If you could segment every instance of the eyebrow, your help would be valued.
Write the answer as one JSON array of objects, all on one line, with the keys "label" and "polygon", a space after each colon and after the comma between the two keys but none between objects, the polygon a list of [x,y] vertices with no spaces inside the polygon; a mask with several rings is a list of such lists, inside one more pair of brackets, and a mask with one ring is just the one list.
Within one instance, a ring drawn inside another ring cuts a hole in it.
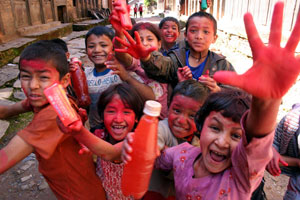
[{"label": "eyebrow", "polygon": [[[42,73],[49,72],[51,71],[46,69],[44,70],[37,70],[34,72]],[[29,71],[24,69],[20,69],[21,72],[31,73]]]},{"label": "eyebrow", "polygon": [[[216,123],[223,124],[219,121],[221,120],[217,120],[219,119],[215,117],[211,118],[214,119],[216,121],[218,122]],[[233,129],[234,129],[238,130],[243,128],[239,127],[233,127]]]}]

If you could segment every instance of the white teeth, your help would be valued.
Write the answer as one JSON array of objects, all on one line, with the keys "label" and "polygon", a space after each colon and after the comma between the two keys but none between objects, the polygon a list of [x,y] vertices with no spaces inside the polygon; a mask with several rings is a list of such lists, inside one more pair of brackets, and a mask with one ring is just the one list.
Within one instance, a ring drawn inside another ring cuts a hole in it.
[{"label": "white teeth", "polygon": [[115,128],[113,129],[124,129],[126,127],[124,126],[116,125],[111,127]]},{"label": "white teeth", "polygon": [[225,156],[225,155],[215,151],[211,151],[217,155],[221,156]]}]

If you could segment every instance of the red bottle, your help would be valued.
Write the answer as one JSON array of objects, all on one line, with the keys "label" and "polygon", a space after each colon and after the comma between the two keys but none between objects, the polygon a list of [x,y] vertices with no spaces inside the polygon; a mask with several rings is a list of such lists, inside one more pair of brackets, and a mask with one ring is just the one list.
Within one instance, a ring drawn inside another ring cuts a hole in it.
[{"label": "red bottle", "polygon": [[57,83],[55,83],[44,90],[44,93],[47,99],[53,107],[62,122],[66,127],[76,121],[80,120],[77,114],[73,108],[72,107],[66,95],[65,91],[61,85]]},{"label": "red bottle", "polygon": [[139,199],[143,197],[147,190],[152,172],[154,163],[157,156],[157,139],[158,117],[160,114],[161,108],[161,104],[155,101],[148,100],[150,101],[146,101],[144,109],[144,114],[140,120],[138,125],[135,131],[134,138],[132,146],[133,151],[131,154],[132,160],[125,165],[124,168],[121,185],[122,191],[125,196],[132,195],[135,199]]},{"label": "red bottle", "polygon": [[81,107],[85,108],[90,105],[91,101],[88,91],[87,80],[84,72],[81,67],[82,65],[81,61],[78,58],[74,57],[75,58],[71,58],[71,62],[77,63],[79,65],[76,69],[75,71],[71,71],[70,73],[71,75],[72,85],[75,93],[77,97],[78,102],[78,106]]},{"label": "red bottle", "polygon": [[122,7],[125,12],[126,13],[122,12],[119,12],[118,10],[119,17],[122,25],[124,29],[129,30],[133,29],[132,28],[132,25],[130,15],[128,11],[127,6],[126,0],[118,0],[121,4]]}]

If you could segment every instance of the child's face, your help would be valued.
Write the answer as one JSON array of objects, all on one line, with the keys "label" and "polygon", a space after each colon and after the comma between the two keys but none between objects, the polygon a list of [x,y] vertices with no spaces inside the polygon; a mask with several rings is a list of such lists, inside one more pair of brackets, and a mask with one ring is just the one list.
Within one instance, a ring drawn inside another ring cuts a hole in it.
[{"label": "child's face", "polygon": [[109,133],[115,140],[119,141],[124,139],[128,132],[132,131],[133,128],[135,123],[136,117],[134,111],[126,106],[121,100],[119,95],[114,95],[110,103],[105,107],[104,112],[104,123],[105,127]]},{"label": "child's face", "polygon": [[[67,77],[67,74],[60,82],[59,73],[54,66],[52,66],[51,62],[47,62],[40,60],[22,60],[20,66],[20,80],[22,88],[30,103],[34,108],[39,108],[47,104],[48,102],[44,94],[44,90],[49,86],[55,83],[63,83]],[[67,87],[64,84],[62,85]]]},{"label": "child's face", "polygon": [[156,47],[157,48],[156,50],[160,49],[161,45],[161,41],[158,41],[157,37],[150,31],[146,29],[140,29],[142,30],[138,30],[139,35],[141,39],[141,41],[144,47],[148,48],[152,47]]},{"label": "child's face", "polygon": [[169,43],[173,44],[175,42],[179,35],[179,31],[178,27],[176,23],[172,21],[166,21],[163,25],[161,29],[161,33],[163,40],[165,43]]},{"label": "child's face", "polygon": [[192,98],[182,95],[175,95],[173,98],[169,108],[168,119],[169,126],[174,136],[178,138],[183,138],[188,136],[192,134],[197,130],[196,127],[194,120],[196,113],[200,108],[202,104]]},{"label": "child's face", "polygon": [[194,17],[190,19],[189,25],[186,33],[185,34],[186,39],[192,50],[196,52],[200,52],[208,50],[211,44],[215,42],[217,38],[217,35],[214,35],[214,26],[212,21],[205,17]]},{"label": "child's face", "polygon": [[86,48],[87,54],[90,60],[96,65],[104,65],[104,63],[107,59],[108,53],[112,51],[113,49],[113,44],[111,40],[108,36],[105,35],[97,36],[93,34],[91,34],[87,39],[87,46]]},{"label": "child's face", "polygon": [[201,133],[200,138],[200,144],[202,152],[202,158],[201,156],[202,165],[207,172],[212,173],[217,173],[221,172],[231,166],[231,157],[234,150],[237,146],[242,136],[242,131],[240,123],[233,122],[230,118],[224,118],[220,112],[212,111],[205,120]]}]

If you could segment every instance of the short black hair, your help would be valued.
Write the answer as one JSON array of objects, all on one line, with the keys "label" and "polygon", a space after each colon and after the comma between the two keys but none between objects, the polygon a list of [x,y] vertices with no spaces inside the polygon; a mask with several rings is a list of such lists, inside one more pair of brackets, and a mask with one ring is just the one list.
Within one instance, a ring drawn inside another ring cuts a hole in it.
[{"label": "short black hair", "polygon": [[110,38],[111,42],[112,41],[115,35],[114,34],[113,30],[105,26],[96,26],[89,30],[85,37],[85,45],[87,48],[87,39],[92,35],[100,36],[105,35]]},{"label": "short black hair", "polygon": [[203,105],[197,113],[195,117],[195,121],[197,129],[200,132],[200,134],[205,120],[212,111],[220,112],[224,117],[232,119],[233,122],[239,123],[243,114],[249,109],[250,105],[251,99],[250,95],[243,91],[235,88],[221,88],[223,89],[219,92],[210,94]]},{"label": "short black hair", "polygon": [[159,24],[159,28],[160,30],[163,26],[165,22],[170,21],[171,21],[177,24],[178,30],[179,32],[180,30],[180,26],[179,22],[176,18],[172,17],[166,17],[162,19]]},{"label": "short black hair", "polygon": [[60,45],[61,47],[65,52],[66,54],[68,51],[67,43],[63,40],[59,38],[55,38],[51,40],[49,40]]},{"label": "short black hair", "polygon": [[21,66],[22,60],[41,60],[47,62],[51,62],[52,66],[59,72],[60,78],[60,79],[69,72],[69,67],[65,53],[62,49],[60,45],[51,41],[47,40],[41,40],[30,45],[25,48],[20,55],[19,68],[20,70]]},{"label": "short black hair", "polygon": [[214,30],[214,35],[216,35],[217,31],[217,22],[215,18],[209,13],[203,11],[199,11],[194,13],[190,16],[189,17],[186,24],[186,28],[185,32],[187,33],[188,28],[190,20],[195,17],[204,17],[210,20],[211,21],[212,21],[214,28],[213,26]]},{"label": "short black hair", "polygon": [[138,22],[140,23],[136,23],[130,31],[130,35],[131,35],[133,39],[135,37],[134,32],[137,31],[145,29],[148,30],[154,34],[158,40],[159,41],[161,41],[161,34],[157,26],[158,25],[153,24],[149,22]]},{"label": "short black hair", "polygon": [[204,103],[209,94],[209,88],[203,84],[195,80],[191,79],[192,80],[187,80],[180,82],[177,84],[172,92],[170,99],[170,101],[171,103],[175,95],[181,95],[192,98],[193,99],[200,102],[200,103]]},{"label": "short black hair", "polygon": [[123,103],[133,110],[135,114],[137,119],[139,120],[143,113],[143,109],[145,101],[134,87],[125,82],[122,83],[113,85],[112,85],[102,92],[99,98],[97,105],[98,109],[98,113],[101,119],[104,120],[104,112],[105,108],[111,101],[114,96],[114,95],[118,94]]}]

